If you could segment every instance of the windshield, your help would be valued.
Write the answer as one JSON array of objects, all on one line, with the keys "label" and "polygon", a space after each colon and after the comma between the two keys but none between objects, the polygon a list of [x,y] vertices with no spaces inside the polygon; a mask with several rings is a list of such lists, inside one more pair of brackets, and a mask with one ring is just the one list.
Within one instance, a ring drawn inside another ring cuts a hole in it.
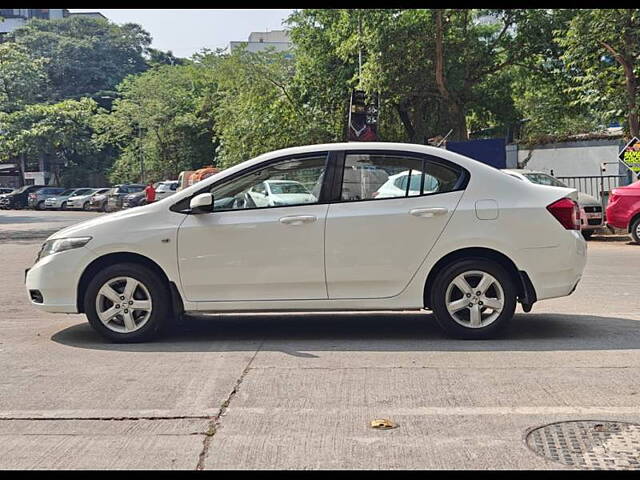
[{"label": "windshield", "polygon": [[524,176],[533,183],[538,184],[545,185],[562,187],[566,187],[566,185],[560,181],[550,175],[542,173],[523,173]]},{"label": "windshield", "polygon": [[273,194],[302,194],[309,193],[302,184],[296,183],[270,183],[270,189]]},{"label": "windshield", "polygon": [[68,196],[70,195],[75,191],[72,189],[68,190],[66,190],[59,195],[61,196]]},{"label": "windshield", "polygon": [[81,189],[74,192],[74,195],[78,196],[83,195],[85,195],[93,192],[93,189]]}]

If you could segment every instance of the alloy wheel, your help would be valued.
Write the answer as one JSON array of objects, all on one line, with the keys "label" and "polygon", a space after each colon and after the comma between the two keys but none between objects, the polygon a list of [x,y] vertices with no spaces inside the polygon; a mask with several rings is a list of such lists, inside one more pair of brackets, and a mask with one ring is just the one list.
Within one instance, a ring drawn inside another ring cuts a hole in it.
[{"label": "alloy wheel", "polygon": [[467,328],[479,328],[488,326],[498,318],[504,308],[505,302],[504,291],[499,281],[487,272],[472,270],[463,273],[454,278],[447,288],[445,297],[447,310],[453,319],[459,324]]},{"label": "alloy wheel", "polygon": [[101,322],[112,331],[120,333],[130,333],[140,329],[146,324],[152,314],[152,300],[148,290],[142,282],[131,277],[117,277],[109,280],[100,288],[96,297],[96,312]]}]

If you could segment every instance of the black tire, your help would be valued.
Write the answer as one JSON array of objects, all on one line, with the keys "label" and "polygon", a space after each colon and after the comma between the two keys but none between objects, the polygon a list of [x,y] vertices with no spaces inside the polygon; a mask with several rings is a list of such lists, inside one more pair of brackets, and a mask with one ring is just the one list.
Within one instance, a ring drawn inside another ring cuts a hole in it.
[{"label": "black tire", "polygon": [[631,224],[630,231],[631,235],[633,239],[636,244],[640,244],[640,218],[638,218]]},{"label": "black tire", "polygon": [[90,210],[89,206],[89,202],[85,202],[83,205],[83,209],[84,211],[88,211]]},{"label": "black tire", "polygon": [[66,202],[62,202],[60,210],[66,210],[67,202],[65,201]]},{"label": "black tire", "polygon": [[44,201],[39,201],[36,206],[36,210],[40,210],[38,211],[44,210]]},{"label": "black tire", "polygon": [[593,230],[582,230],[581,232],[584,239],[588,241],[589,240],[590,240],[594,232]]},{"label": "black tire", "polygon": [[[517,290],[511,275],[498,263],[482,258],[469,258],[455,261],[440,271],[433,282],[430,294],[430,305],[440,326],[451,336],[456,338],[473,340],[493,338],[504,333],[514,315],[516,304]],[[485,326],[478,327],[464,326],[455,320],[447,308],[447,289],[456,277],[469,271],[480,271],[490,274],[500,285],[504,294],[502,310],[496,318]]]},{"label": "black tire", "polygon": [[[122,263],[110,266],[97,273],[90,281],[84,297],[84,310],[90,324],[96,331],[109,340],[119,343],[132,343],[148,341],[158,335],[170,318],[170,292],[168,287],[162,280],[157,273],[142,265],[134,263]],[[152,306],[151,314],[145,324],[137,330],[127,333],[120,333],[109,328],[99,319],[96,309],[96,299],[99,291],[106,282],[117,277],[130,277],[142,283],[148,291],[151,298]]]}]

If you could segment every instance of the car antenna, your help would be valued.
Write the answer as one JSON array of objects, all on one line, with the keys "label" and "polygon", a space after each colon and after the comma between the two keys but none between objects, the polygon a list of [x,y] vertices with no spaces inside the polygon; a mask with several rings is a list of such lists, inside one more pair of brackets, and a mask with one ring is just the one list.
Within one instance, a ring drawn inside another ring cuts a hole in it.
[{"label": "car antenna", "polygon": [[442,138],[442,140],[435,146],[439,148],[442,144],[444,142],[445,142],[448,137],[453,131],[453,129],[449,129],[451,130]]}]

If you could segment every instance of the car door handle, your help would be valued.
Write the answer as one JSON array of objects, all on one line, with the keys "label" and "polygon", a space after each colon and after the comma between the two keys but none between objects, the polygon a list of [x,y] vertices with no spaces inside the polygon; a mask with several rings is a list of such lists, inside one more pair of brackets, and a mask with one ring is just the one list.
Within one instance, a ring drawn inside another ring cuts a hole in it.
[{"label": "car door handle", "polygon": [[317,220],[316,216],[308,215],[306,216],[289,216],[280,218],[279,221],[284,224],[293,225],[298,225],[306,223],[310,223]]},{"label": "car door handle", "polygon": [[428,208],[419,208],[411,209],[409,212],[411,215],[421,217],[432,217],[446,214],[448,211],[448,209],[443,207],[430,207]]}]

